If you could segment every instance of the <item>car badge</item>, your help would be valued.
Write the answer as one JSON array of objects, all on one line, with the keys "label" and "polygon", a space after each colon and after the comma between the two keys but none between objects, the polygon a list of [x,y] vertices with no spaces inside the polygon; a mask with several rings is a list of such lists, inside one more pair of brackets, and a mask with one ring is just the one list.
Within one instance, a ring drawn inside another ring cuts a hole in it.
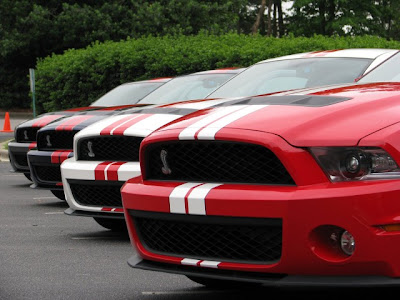
[{"label": "car badge", "polygon": [[24,132],[24,139],[27,140],[29,139],[27,130],[24,130],[23,134]]},{"label": "car badge", "polygon": [[50,140],[50,135],[46,135],[47,147],[51,147],[52,145],[51,141]]},{"label": "car badge", "polygon": [[92,158],[95,157],[95,153],[93,151],[93,143],[92,141],[88,141],[87,146],[89,150],[88,155],[88,156]]},{"label": "car badge", "polygon": [[167,160],[167,155],[168,155],[167,151],[163,149],[160,153],[160,157],[163,164],[163,167],[161,169],[163,174],[168,175],[172,173],[172,170],[169,168]]}]

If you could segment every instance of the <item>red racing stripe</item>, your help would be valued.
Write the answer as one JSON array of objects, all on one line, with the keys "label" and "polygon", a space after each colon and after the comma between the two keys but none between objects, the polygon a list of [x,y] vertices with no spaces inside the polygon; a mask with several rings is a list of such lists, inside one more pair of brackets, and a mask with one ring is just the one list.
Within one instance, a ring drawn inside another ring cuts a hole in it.
[{"label": "red racing stripe", "polygon": [[106,127],[102,130],[101,129],[100,135],[110,135],[111,131],[117,127],[125,122],[126,122],[132,119],[138,117],[136,116],[129,115],[113,123]]},{"label": "red racing stripe", "polygon": [[71,151],[64,151],[60,154],[59,158],[59,162],[60,164],[66,160],[67,159],[68,159],[69,154],[73,152]]},{"label": "red racing stripe", "polygon": [[104,207],[100,210],[102,211],[109,212],[116,212],[123,213],[124,209],[123,211],[123,208],[114,208],[108,207]]},{"label": "red racing stripe", "polygon": [[106,172],[107,172],[107,180],[116,181],[118,181],[118,170],[121,165],[127,163],[125,162],[113,162],[108,168]]},{"label": "red racing stripe", "polygon": [[31,144],[30,142],[28,149],[30,150],[36,148],[37,144],[37,142],[32,142]]},{"label": "red racing stripe", "polygon": [[123,124],[117,128],[112,132],[112,135],[123,135],[125,130],[130,127],[142,120],[147,118],[150,115],[148,114],[142,114],[144,115],[140,115],[136,118],[130,121]]},{"label": "red racing stripe", "polygon": [[77,125],[88,119],[92,118],[94,116],[88,115],[84,115],[80,116],[74,116],[73,118],[65,120],[65,122],[64,122],[55,128],[55,130],[71,130]]},{"label": "red racing stripe", "polygon": [[105,180],[105,170],[107,166],[113,163],[113,162],[108,161],[100,163],[97,167],[96,166],[94,173],[95,171],[95,180]]},{"label": "red racing stripe", "polygon": [[55,164],[59,164],[60,160],[60,155],[62,154],[63,150],[58,150],[54,151],[51,155],[51,163]]},{"label": "red racing stripe", "polygon": [[44,116],[40,118],[34,123],[33,123],[32,127],[42,127],[55,120],[63,116],[61,115],[50,115],[48,116]]}]

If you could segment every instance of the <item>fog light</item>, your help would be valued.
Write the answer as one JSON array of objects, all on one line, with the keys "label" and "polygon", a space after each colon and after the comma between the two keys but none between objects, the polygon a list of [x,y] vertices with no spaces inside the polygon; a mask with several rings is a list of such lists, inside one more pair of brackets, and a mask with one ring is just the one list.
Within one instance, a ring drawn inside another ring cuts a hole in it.
[{"label": "fog light", "polygon": [[355,242],[354,238],[350,232],[346,231],[344,231],[341,236],[340,241],[341,248],[344,253],[350,256],[351,255],[354,253],[355,247]]}]

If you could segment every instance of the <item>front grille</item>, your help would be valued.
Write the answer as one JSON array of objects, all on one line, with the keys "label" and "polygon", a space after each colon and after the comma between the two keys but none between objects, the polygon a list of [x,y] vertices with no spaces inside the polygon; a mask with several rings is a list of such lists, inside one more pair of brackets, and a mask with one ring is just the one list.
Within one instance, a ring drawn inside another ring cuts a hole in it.
[{"label": "front grille", "polygon": [[119,161],[139,161],[139,153],[140,143],[144,139],[140,137],[122,136],[102,136],[98,137],[93,137],[85,139],[79,141],[78,146],[78,160],[92,160]]},{"label": "front grille", "polygon": [[28,164],[27,157],[26,153],[22,154],[15,154],[13,155],[15,162],[18,166],[24,167],[28,167]]},{"label": "front grille", "polygon": [[282,238],[282,219],[273,219],[203,216],[194,216],[158,213],[151,213],[139,211],[130,211],[140,241],[148,251],[159,254],[204,260],[225,261],[232,261],[240,263],[262,263],[267,264],[276,263],[281,258]]},{"label": "front grille", "polygon": [[[272,151],[260,145],[243,143],[220,141],[174,141],[165,143],[158,143],[151,145],[147,148],[145,153],[146,171],[146,179],[153,180],[196,181],[201,182],[267,184],[277,184],[294,185],[295,183],[281,162]],[[169,169],[170,173],[164,172]]]},{"label": "front grille", "polygon": [[38,181],[42,182],[53,183],[57,183],[62,181],[61,177],[61,173],[60,166],[33,166],[33,169],[35,173],[38,180]]},{"label": "front grille", "polygon": [[105,184],[100,181],[100,183],[95,181],[69,181],[70,188],[74,197],[75,201],[81,205],[88,206],[110,207],[117,208],[122,208],[122,202],[120,190],[123,184],[124,183],[119,182],[107,181],[107,184]]},{"label": "front grille", "polygon": [[59,131],[53,130],[55,131],[47,131],[39,132],[37,136],[37,146],[39,150],[73,150],[73,136],[79,131]]},{"label": "front grille", "polygon": [[36,141],[36,137],[37,131],[41,128],[37,127],[28,127],[26,128],[21,128],[17,129],[16,136],[16,140],[17,142],[26,143],[30,143]]}]

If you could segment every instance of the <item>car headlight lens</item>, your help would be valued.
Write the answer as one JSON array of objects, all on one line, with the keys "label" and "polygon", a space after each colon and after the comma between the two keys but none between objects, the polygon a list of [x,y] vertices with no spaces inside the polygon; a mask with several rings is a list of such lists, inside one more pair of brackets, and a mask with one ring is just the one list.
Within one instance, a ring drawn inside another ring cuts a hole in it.
[{"label": "car headlight lens", "polygon": [[319,164],[332,182],[342,181],[357,180],[382,179],[396,179],[400,178],[400,171],[399,167],[392,157],[384,150],[380,148],[358,147],[311,147],[309,149]]}]

